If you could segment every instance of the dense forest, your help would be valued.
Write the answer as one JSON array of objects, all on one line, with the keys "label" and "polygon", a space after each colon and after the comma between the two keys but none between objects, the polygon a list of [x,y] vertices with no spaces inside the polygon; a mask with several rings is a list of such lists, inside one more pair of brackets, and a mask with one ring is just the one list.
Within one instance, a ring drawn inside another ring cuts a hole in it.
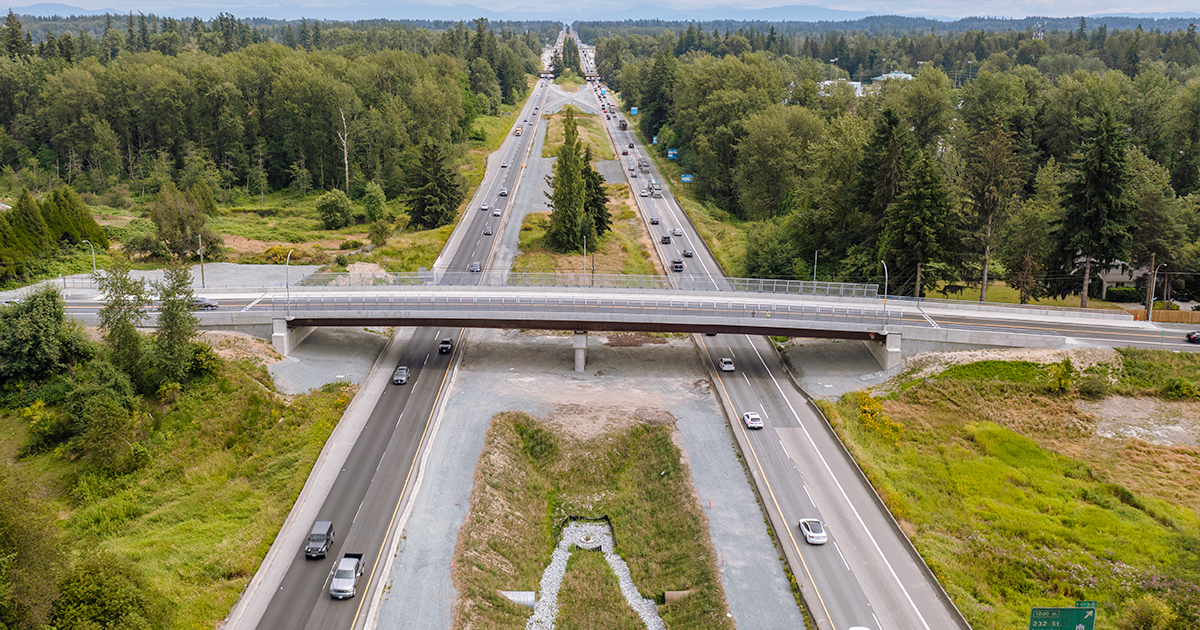
[{"label": "dense forest", "polygon": [[[1176,32],[1112,31],[1080,21],[1078,29],[1067,33],[981,32],[875,36],[862,32],[785,39],[772,30],[705,31],[690,25],[682,31],[604,36],[597,43],[597,67],[605,82],[621,92],[623,107],[639,107],[638,126],[647,137],[658,135],[658,151],[678,148],[681,172],[695,173],[695,193],[719,214],[750,222],[745,273],[757,276],[811,278],[814,252],[823,279],[883,281],[881,260],[890,266],[890,291],[910,294],[939,284],[1003,279],[1020,288],[1022,299],[1099,290],[1098,271],[1125,264],[1147,268],[1152,260],[1170,276],[1165,288],[1200,294],[1200,123],[1200,37],[1193,26]],[[895,70],[910,73],[858,87],[843,79]]]},{"label": "dense forest", "polygon": [[[180,190],[208,189],[202,196],[225,198],[236,188],[254,195],[288,187],[301,194],[308,190],[339,189],[358,200],[373,182],[390,198],[425,207],[412,197],[428,184],[430,155],[441,161],[484,137],[473,121],[525,98],[531,73],[540,72],[542,43],[555,32],[492,28],[486,20],[454,24],[437,33],[400,24],[344,25],[300,22],[295,32],[288,23],[257,27],[224,14],[209,22],[130,17],[123,29],[109,16],[99,38],[84,29],[71,33],[46,31],[37,40],[10,11],[0,36],[0,181],[16,197],[22,188],[45,194],[61,183],[120,208],[131,196],[149,198],[170,185]],[[22,275],[28,260],[11,247],[0,246],[0,278]]]}]

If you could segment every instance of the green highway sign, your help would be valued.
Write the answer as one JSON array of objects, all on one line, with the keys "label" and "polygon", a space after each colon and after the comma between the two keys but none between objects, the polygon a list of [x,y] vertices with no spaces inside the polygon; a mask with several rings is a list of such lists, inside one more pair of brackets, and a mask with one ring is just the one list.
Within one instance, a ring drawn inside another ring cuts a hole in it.
[{"label": "green highway sign", "polygon": [[1092,607],[1080,607],[1076,608],[1031,608],[1029,630],[1094,630],[1094,626],[1096,614],[1096,609]]},{"label": "green highway sign", "polygon": [[1096,601],[1075,601],[1075,608],[1097,608],[1098,602]]}]

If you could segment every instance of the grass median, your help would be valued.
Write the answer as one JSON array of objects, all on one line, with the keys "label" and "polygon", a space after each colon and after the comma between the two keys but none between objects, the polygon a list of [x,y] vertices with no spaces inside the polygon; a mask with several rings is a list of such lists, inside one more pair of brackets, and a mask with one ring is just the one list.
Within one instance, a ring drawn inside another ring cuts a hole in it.
[{"label": "grass median", "polygon": [[[634,423],[586,438],[576,437],[522,413],[508,412],[493,417],[476,470],[470,510],[460,531],[452,575],[459,594],[452,627],[521,628],[533,612],[498,595],[500,590],[536,591],[567,517],[610,518],[618,553],[623,557],[642,596],[659,602],[659,611],[668,629],[732,628],[704,520],[693,496],[690,474],[671,438],[672,426]],[[574,550],[559,593],[558,628],[608,629],[644,627],[621,597],[616,580],[599,553]],[[664,605],[664,591],[692,589],[691,595]]]}]

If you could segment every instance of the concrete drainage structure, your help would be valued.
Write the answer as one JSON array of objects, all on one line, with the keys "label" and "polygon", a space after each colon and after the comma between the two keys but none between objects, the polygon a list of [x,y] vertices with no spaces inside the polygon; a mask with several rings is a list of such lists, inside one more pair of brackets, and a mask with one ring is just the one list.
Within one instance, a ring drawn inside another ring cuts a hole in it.
[{"label": "concrete drainage structure", "polygon": [[630,607],[638,614],[648,630],[665,630],[655,602],[642,597],[633,582],[627,565],[615,551],[612,532],[606,523],[572,521],[563,528],[561,538],[552,555],[550,563],[544,571],[540,584],[541,597],[534,606],[534,613],[526,623],[526,630],[553,630],[558,612],[557,598],[573,546],[590,551],[598,549],[602,551],[609,566],[618,579],[620,589]]}]

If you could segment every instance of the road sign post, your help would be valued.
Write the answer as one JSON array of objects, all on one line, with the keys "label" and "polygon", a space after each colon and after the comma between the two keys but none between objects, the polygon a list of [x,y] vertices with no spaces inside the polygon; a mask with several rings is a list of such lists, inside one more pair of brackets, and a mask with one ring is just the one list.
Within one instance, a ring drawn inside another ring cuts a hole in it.
[{"label": "road sign post", "polygon": [[[1029,630],[1094,630],[1094,626],[1096,614],[1096,607],[1076,607],[1074,608],[1031,608]],[[1082,603],[1094,603],[1092,602],[1078,602]]]}]

